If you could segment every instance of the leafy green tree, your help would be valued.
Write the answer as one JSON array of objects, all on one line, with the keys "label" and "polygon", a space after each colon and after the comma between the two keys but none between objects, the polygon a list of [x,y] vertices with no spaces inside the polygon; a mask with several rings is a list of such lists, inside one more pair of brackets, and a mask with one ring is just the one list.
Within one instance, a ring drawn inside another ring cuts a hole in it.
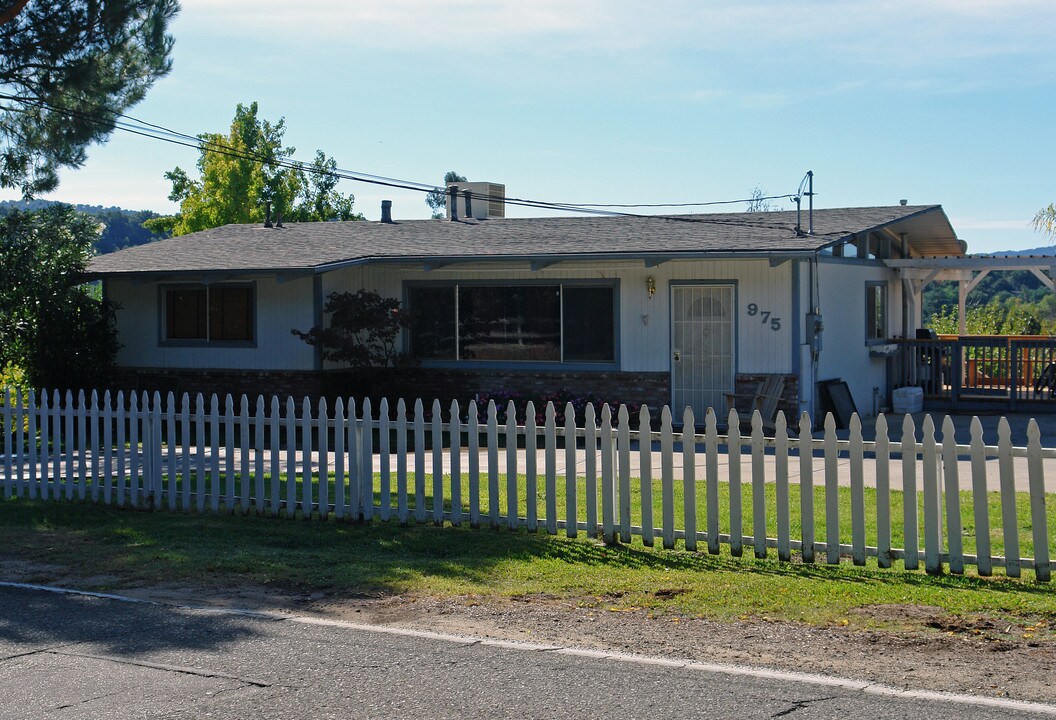
[{"label": "leafy green tree", "polygon": [[444,209],[446,205],[446,188],[449,183],[458,182],[467,182],[467,178],[452,170],[447,172],[444,177],[443,186],[427,194],[424,202],[433,210],[432,219],[442,219],[444,216]]},{"label": "leafy green tree", "polygon": [[77,167],[85,163],[87,146],[110,137],[118,115],[140,101],[153,83],[169,72],[172,39],[165,31],[180,7],[175,0],[30,0],[21,10],[9,3],[12,18],[0,25],[0,95],[7,100],[0,108],[0,187],[19,188],[25,197],[53,190],[58,185],[58,170],[63,167]]},{"label": "leafy green tree", "polygon": [[336,162],[319,150],[312,165],[302,166],[291,160],[296,148],[283,146],[285,119],[273,124],[258,117],[258,104],[254,102],[248,105],[238,104],[228,135],[203,134],[201,151],[197,164],[200,178],[194,179],[178,166],[164,175],[173,185],[168,199],[180,203],[180,210],[175,216],[157,218],[147,222],[146,226],[155,232],[181,235],[233,223],[259,223],[265,219],[265,206],[270,205],[272,216],[287,221],[311,221],[363,219],[352,211],[354,195],[343,196],[336,191]]},{"label": "leafy green tree", "polygon": [[21,367],[31,386],[64,389],[88,388],[104,385],[115,363],[118,346],[112,305],[92,294],[91,288],[79,282],[100,231],[99,221],[66,205],[57,204],[35,212],[14,211],[0,219],[0,368]]},{"label": "leafy green tree", "polygon": [[310,345],[322,347],[324,359],[332,362],[347,363],[353,367],[383,367],[398,364],[400,357],[395,348],[395,343],[402,329],[409,326],[409,315],[402,310],[400,301],[393,298],[384,298],[375,292],[361,289],[354,293],[330,293],[323,310],[330,318],[329,327],[313,327],[307,332],[292,330],[293,334]]},{"label": "leafy green tree", "polygon": [[1032,223],[1037,230],[1051,237],[1056,237],[1056,204],[1051,204],[1037,212]]}]

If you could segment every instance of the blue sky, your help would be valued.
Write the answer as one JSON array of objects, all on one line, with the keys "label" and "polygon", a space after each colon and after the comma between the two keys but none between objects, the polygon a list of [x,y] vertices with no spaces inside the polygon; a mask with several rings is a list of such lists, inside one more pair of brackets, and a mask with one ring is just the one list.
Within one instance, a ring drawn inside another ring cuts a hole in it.
[{"label": "blue sky", "polygon": [[[1016,249],[1051,244],[1029,226],[1035,211],[1056,199],[1053,177],[1053,111],[1056,107],[1056,4],[1048,0],[912,0],[761,2],[574,0],[373,0],[186,0],[174,26],[174,68],[130,114],[186,132],[226,131],[238,102],[258,101],[263,118],[287,118],[287,142],[307,161],[321,148],[343,168],[422,182],[437,182],[451,168],[472,179],[506,183],[508,195],[558,202],[697,202],[743,198],[756,186],[768,194],[793,193],[807,169],[815,172],[818,207],[941,203],[972,252]],[[197,152],[119,133],[106,144],[93,147],[85,167],[65,173],[55,199],[172,212],[163,172],[177,165],[193,171]],[[382,198],[393,199],[395,218],[428,217],[423,195],[345,181],[339,189],[356,194],[358,210],[377,220]]]}]

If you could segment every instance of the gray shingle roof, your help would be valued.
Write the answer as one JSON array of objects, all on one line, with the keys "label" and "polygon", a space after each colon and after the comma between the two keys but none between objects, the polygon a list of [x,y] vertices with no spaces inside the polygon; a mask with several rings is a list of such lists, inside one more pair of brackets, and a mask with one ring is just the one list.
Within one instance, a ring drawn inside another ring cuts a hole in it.
[{"label": "gray shingle roof", "polygon": [[[491,260],[632,259],[643,258],[670,259],[714,254],[753,255],[809,253],[859,232],[886,227],[908,234],[911,243],[938,242],[940,247],[958,248],[952,228],[940,205],[831,209],[814,210],[814,236],[796,236],[796,212],[706,214],[657,217],[581,217],[498,219],[479,221],[412,220],[388,224],[374,222],[292,223],[283,228],[266,228],[261,225],[229,225],[132,248],[94,258],[87,269],[90,276],[101,277],[134,274],[319,272],[345,265],[370,262],[427,262]],[[807,213],[803,210],[802,223],[806,229]]]}]

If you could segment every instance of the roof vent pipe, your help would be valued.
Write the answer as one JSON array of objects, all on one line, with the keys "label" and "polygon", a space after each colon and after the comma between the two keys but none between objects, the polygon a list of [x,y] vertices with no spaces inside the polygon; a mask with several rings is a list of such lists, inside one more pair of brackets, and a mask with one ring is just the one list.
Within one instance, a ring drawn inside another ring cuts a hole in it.
[{"label": "roof vent pipe", "polygon": [[466,219],[470,219],[474,217],[472,212],[471,197],[472,193],[470,189],[466,188],[462,192],[464,199],[465,204],[464,213]]},{"label": "roof vent pipe", "polygon": [[381,222],[384,223],[392,224],[393,222],[391,215],[392,200],[382,200],[381,205]]},{"label": "roof vent pipe", "polygon": [[901,206],[907,206],[908,202],[908,200],[906,199],[900,199],[899,203],[900,203]]},{"label": "roof vent pipe", "polygon": [[448,187],[450,198],[450,221],[458,221],[457,203],[459,190],[457,185],[452,185]]}]

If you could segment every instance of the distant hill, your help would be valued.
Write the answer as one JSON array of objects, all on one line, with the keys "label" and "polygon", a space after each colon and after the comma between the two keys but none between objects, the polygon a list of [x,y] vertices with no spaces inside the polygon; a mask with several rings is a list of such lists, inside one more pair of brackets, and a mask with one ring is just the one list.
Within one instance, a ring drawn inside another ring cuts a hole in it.
[{"label": "distant hill", "polygon": [[999,257],[1002,256],[1052,256],[1056,255],[1056,245],[1048,246],[1019,250],[1005,251],[997,253],[993,253],[990,255]]},{"label": "distant hill", "polygon": [[[104,254],[125,248],[148,243],[165,237],[148,230],[142,223],[160,215],[150,210],[133,211],[114,206],[110,206],[75,204],[74,208],[78,211],[98,217],[105,227],[96,245],[97,252]],[[40,200],[28,201],[0,201],[0,216],[14,210],[38,210],[57,203],[56,201]]]}]

